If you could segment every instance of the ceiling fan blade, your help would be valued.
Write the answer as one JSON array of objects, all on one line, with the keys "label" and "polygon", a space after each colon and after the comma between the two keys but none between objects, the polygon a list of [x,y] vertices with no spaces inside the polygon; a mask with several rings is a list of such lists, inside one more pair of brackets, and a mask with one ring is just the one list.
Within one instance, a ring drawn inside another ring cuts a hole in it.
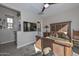
[{"label": "ceiling fan blade", "polygon": [[50,5],[55,4],[57,3],[48,3]]},{"label": "ceiling fan blade", "polygon": [[[40,14],[42,14],[46,8],[50,5],[55,4],[57,3],[44,3],[44,5]],[[48,6],[46,7],[45,8],[45,4],[48,4]]]},{"label": "ceiling fan blade", "polygon": [[[56,3],[44,3],[44,5],[47,4],[51,5]],[[42,11],[42,13],[45,9],[45,6],[43,6]]]},{"label": "ceiling fan blade", "polygon": [[42,9],[42,13],[45,9],[45,8],[44,6]]}]

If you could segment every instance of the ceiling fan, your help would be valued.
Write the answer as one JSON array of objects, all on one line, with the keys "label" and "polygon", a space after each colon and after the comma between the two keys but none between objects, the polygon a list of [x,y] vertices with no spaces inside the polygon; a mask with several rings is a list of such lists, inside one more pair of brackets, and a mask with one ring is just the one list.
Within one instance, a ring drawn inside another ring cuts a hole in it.
[{"label": "ceiling fan", "polygon": [[47,8],[51,5],[55,4],[57,3],[44,3],[43,7],[40,14],[42,14],[45,10]]}]

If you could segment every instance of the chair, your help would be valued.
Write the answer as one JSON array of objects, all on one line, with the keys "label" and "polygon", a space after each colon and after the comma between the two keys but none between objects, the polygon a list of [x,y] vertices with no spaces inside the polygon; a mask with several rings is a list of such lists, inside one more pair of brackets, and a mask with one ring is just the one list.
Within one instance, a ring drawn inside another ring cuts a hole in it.
[{"label": "chair", "polygon": [[34,43],[35,53],[41,52],[41,49],[37,48],[35,44]]},{"label": "chair", "polygon": [[43,49],[43,55],[46,56],[54,56],[53,52],[52,52],[50,47],[47,47]]},{"label": "chair", "polygon": [[34,43],[35,52],[36,53],[31,56],[54,56],[54,54],[52,52],[50,47],[47,47],[42,50],[44,51],[42,51],[35,46],[35,45]]}]

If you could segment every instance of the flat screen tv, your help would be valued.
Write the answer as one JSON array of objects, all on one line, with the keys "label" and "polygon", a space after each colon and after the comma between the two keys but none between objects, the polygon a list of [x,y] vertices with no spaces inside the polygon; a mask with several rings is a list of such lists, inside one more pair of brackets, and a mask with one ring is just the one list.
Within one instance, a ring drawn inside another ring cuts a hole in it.
[{"label": "flat screen tv", "polygon": [[36,23],[26,22],[24,20],[23,24],[23,28],[24,32],[31,31],[36,31],[37,30],[37,26]]}]

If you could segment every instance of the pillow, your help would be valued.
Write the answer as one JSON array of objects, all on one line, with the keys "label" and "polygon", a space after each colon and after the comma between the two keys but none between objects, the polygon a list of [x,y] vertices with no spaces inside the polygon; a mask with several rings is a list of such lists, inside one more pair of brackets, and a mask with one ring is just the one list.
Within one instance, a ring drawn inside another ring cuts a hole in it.
[{"label": "pillow", "polygon": [[55,37],[56,36],[56,32],[54,32],[52,31],[50,35],[51,35]]},{"label": "pillow", "polygon": [[51,32],[51,35],[49,36],[58,37],[58,33],[56,32]]},{"label": "pillow", "polygon": [[60,32],[58,32],[58,37],[61,38],[62,37],[62,33]]},{"label": "pillow", "polygon": [[56,37],[58,38],[58,33],[56,33],[55,36]]},{"label": "pillow", "polygon": [[68,35],[64,34],[63,32],[59,32],[58,35],[59,38],[69,39]]}]

